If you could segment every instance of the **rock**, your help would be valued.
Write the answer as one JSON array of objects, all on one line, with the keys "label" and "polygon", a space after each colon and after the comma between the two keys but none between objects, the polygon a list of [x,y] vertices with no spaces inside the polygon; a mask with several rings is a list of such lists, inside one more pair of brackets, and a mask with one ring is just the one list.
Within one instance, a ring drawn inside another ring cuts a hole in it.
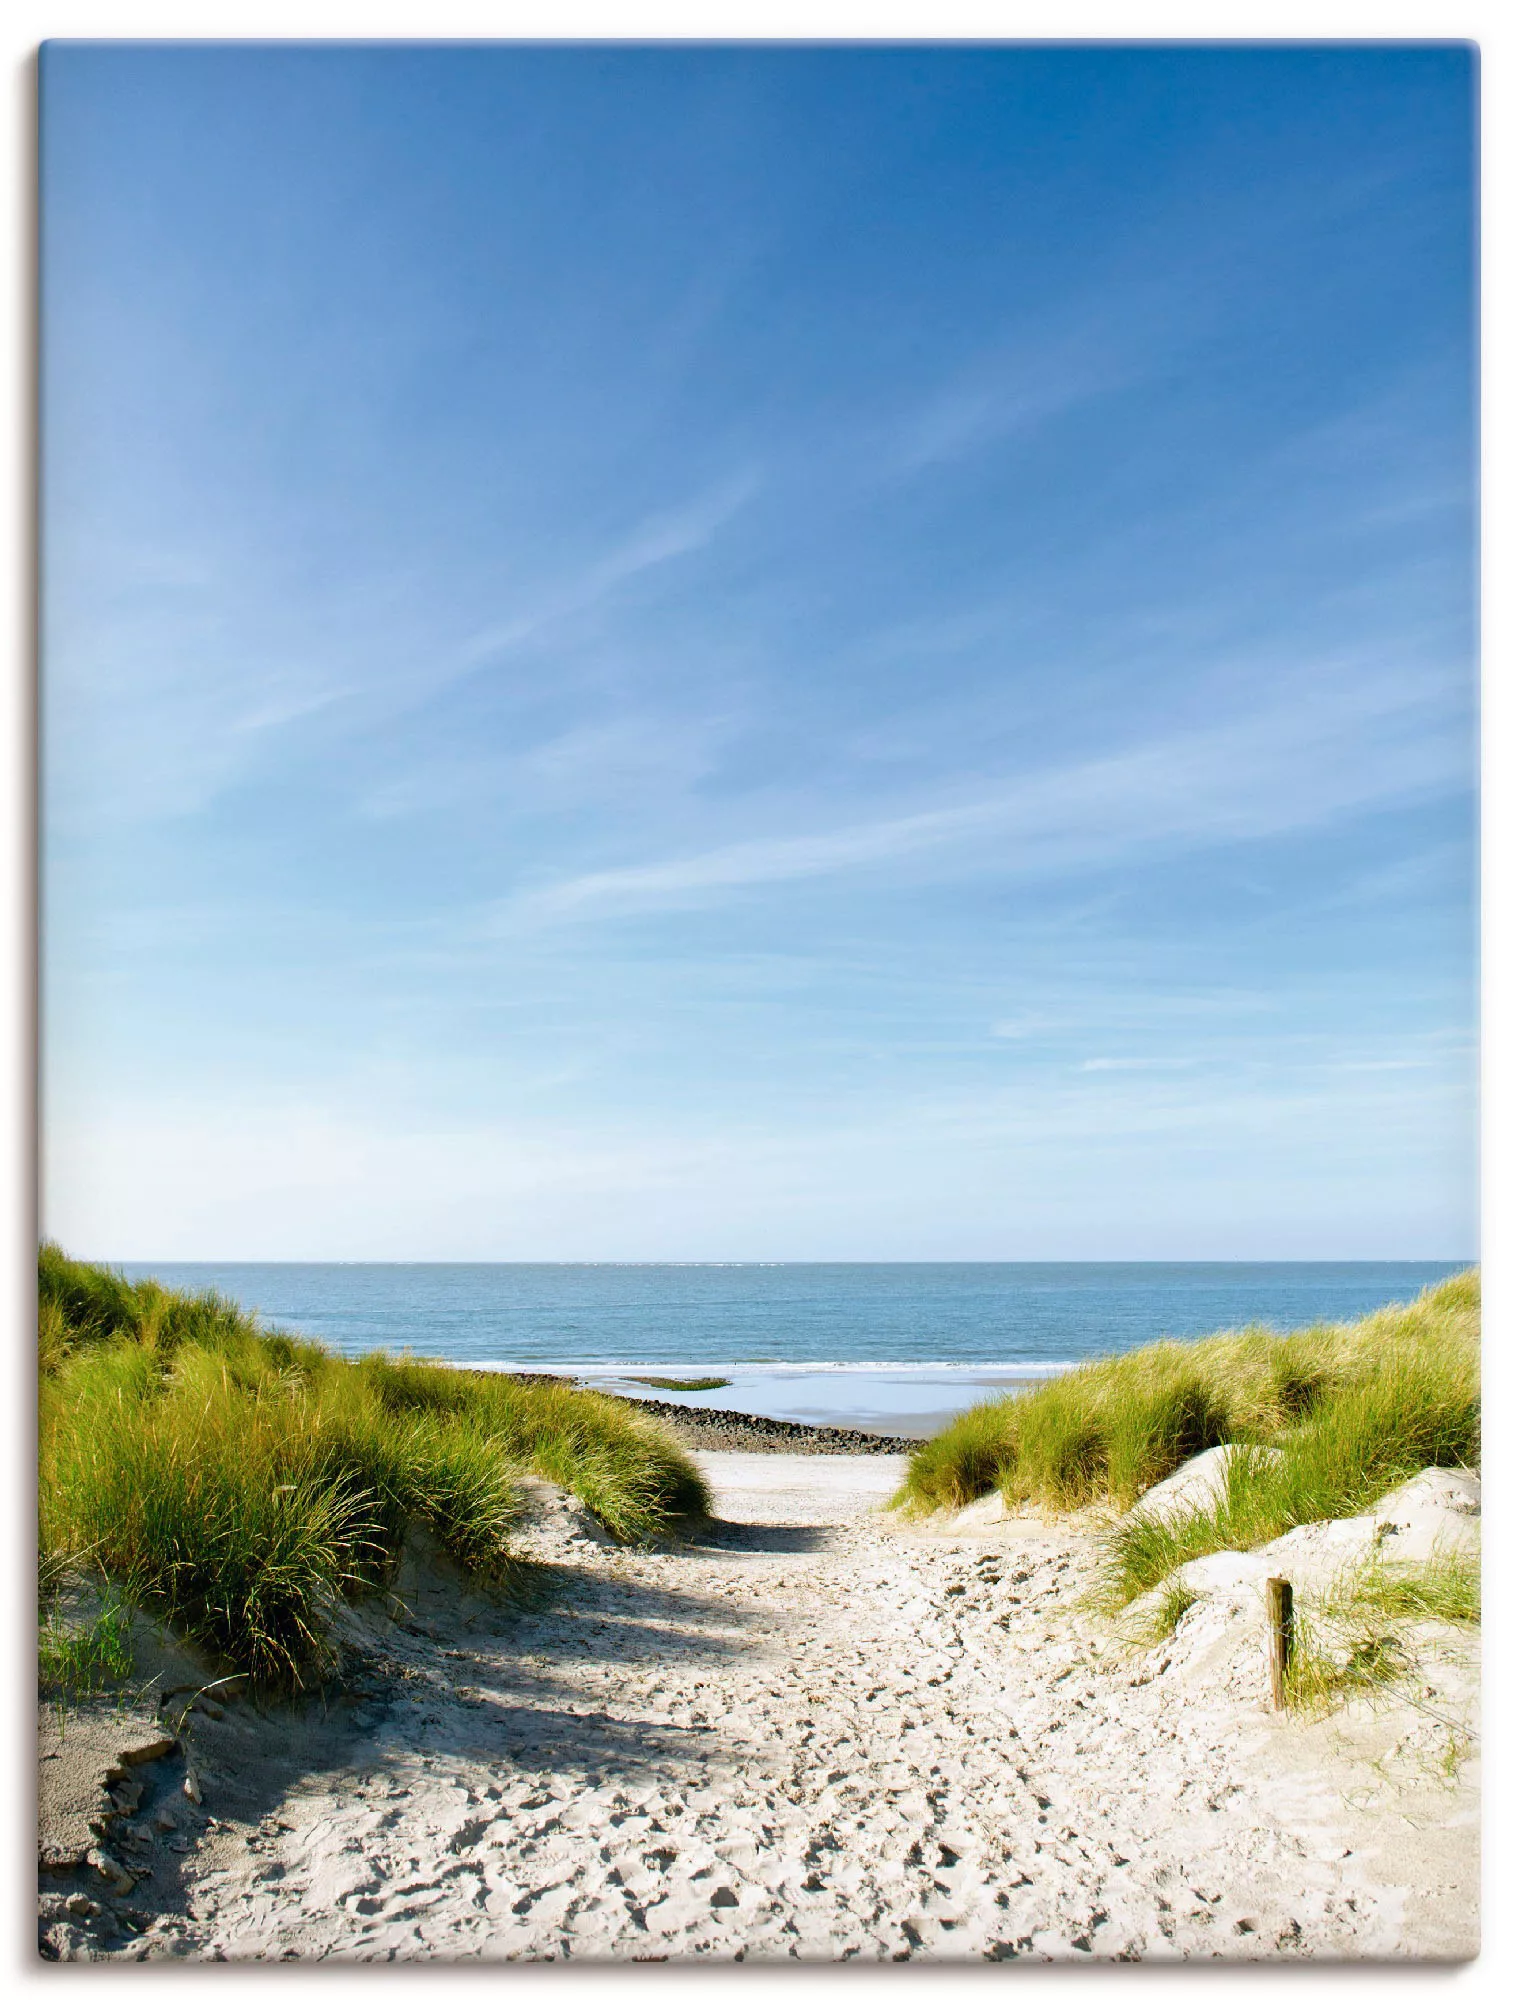
[{"label": "rock", "polygon": [[86,1937],[75,1925],[67,1922],[58,1922],[45,1929],[40,1940],[42,1957],[66,1962],[89,1957]]},{"label": "rock", "polygon": [[135,1812],[142,1799],[143,1789],[141,1781],[126,1776],[115,1782],[110,1788],[113,1801],[120,1813],[129,1815]]},{"label": "rock", "polygon": [[174,1752],[180,1747],[178,1738],[172,1734],[158,1730],[140,1740],[127,1745],[118,1752],[118,1760],[124,1766],[136,1766],[160,1759]]},{"label": "rock", "polygon": [[134,1886],[136,1877],[118,1859],[103,1848],[96,1847],[91,1849],[86,1856],[86,1864],[114,1890],[121,1894]]},{"label": "rock", "polygon": [[67,1897],[64,1907],[70,1915],[83,1919],[98,1917],[101,1913],[101,1905],[93,1899],[81,1892],[75,1892]]},{"label": "rock", "polygon": [[625,1403],[658,1417],[690,1448],[717,1451],[770,1451],[793,1455],[897,1455],[911,1452],[918,1440],[836,1426],[792,1422],[728,1410],[700,1408],[644,1397],[617,1397]]}]

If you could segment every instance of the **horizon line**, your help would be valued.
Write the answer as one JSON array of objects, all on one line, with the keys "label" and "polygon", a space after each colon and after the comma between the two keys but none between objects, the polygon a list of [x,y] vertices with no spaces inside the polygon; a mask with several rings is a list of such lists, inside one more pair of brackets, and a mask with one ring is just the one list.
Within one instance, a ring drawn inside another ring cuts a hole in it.
[{"label": "horizon line", "polygon": [[530,1258],[446,1257],[414,1258],[225,1256],[95,1257],[79,1261],[126,1265],[157,1263],[181,1265],[292,1265],[337,1267],[434,1268],[693,1269],[874,1267],[929,1268],[952,1266],[1010,1267],[1176,1265],[1225,1268],[1240,1265],[1412,1265],[1453,1263],[1466,1267],[1481,1264],[1480,1254],[1465,1256],[1217,1257],[867,1258]]}]

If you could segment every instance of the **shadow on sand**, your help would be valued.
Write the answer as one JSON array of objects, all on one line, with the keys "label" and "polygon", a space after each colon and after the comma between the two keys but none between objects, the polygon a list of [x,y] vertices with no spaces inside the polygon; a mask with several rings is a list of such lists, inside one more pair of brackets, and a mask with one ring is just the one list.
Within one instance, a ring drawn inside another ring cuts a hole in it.
[{"label": "shadow on sand", "polygon": [[830,1525],[738,1523],[712,1519],[691,1536],[688,1546],[691,1553],[709,1554],[716,1549],[748,1554],[807,1553],[825,1546],[837,1530]]},{"label": "shadow on sand", "polygon": [[[350,1607],[341,1620],[345,1663],[342,1685],[298,1700],[242,1698],[188,1720],[184,1751],[138,1770],[141,1799],[112,1823],[104,1843],[138,1879],[132,1889],[106,1896],[86,1871],[44,1882],[54,1892],[84,1891],[105,1908],[90,1937],[94,1951],[127,1951],[153,1919],[178,1919],[179,1951],[197,1952],[196,1877],[224,1863],[269,1851],[266,1880],[279,1879],[280,1810],[295,1792],[316,1788],[352,1796],[360,1788],[404,1817],[419,1763],[462,1764],[489,1818],[492,1789],[530,1773],[592,1787],[624,1780],[631,1788],[681,1780],[698,1758],[718,1780],[739,1758],[752,1766],[753,1746],[726,1749],[718,1729],[653,1714],[627,1721],[596,1710],[582,1681],[568,1686],[556,1668],[601,1659],[622,1665],[701,1657],[717,1670],[747,1647],[746,1630],[760,1610],[680,1589],[675,1565],[670,1588],[632,1578],[616,1563],[537,1567],[534,1586],[516,1596],[460,1588],[457,1579],[437,1575],[406,1598],[373,1598]],[[702,1544],[736,1553],[812,1548],[825,1529],[703,1523]]]}]

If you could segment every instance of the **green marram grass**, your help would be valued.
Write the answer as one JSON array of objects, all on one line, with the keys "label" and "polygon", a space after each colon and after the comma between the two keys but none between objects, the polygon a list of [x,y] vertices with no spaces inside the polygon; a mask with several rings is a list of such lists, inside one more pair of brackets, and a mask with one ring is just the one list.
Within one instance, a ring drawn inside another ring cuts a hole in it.
[{"label": "green marram grass", "polygon": [[1352,1573],[1337,1595],[1335,1608],[1347,1616],[1429,1620],[1453,1624],[1479,1624],[1481,1611],[1480,1563],[1475,1555],[1447,1549],[1422,1562],[1373,1561]]},{"label": "green marram grass", "polygon": [[1200,1594],[1178,1580],[1173,1580],[1161,1593],[1148,1628],[1141,1635],[1146,1644],[1157,1645],[1173,1635],[1188,1611],[1200,1600]]},{"label": "green marram grass", "polygon": [[39,1253],[40,1547],[44,1566],[88,1559],[134,1601],[165,1615],[189,1636],[266,1684],[306,1685],[332,1670],[330,1619],[339,1600],[386,1583],[410,1529],[425,1528],[466,1573],[485,1582],[509,1582],[522,1474],[532,1471],[566,1486],[620,1539],[641,1540],[706,1511],[710,1497],[698,1469],[654,1418],[611,1398],[552,1384],[373,1355],[348,1363],[314,1342],[263,1330],[252,1316],[214,1293],[188,1294],[70,1259],[50,1244]]},{"label": "green marram grass", "polygon": [[1145,1592],[1191,1558],[1221,1549],[1257,1547],[1298,1524],[1355,1513],[1426,1466],[1475,1466],[1479,1453],[1479,1276],[1471,1269],[1429,1289],[1407,1306],[1390,1306],[1348,1325],[1318,1325],[1284,1336],[1256,1327],[1189,1342],[1161,1342],[1083,1365],[1024,1394],[978,1405],[914,1453],[896,1502],[912,1512],[960,1506],[999,1488],[1010,1504],[1032,1503],[1063,1511],[1099,1502],[1124,1511],[1145,1490],[1200,1451],[1224,1442],[1234,1443],[1218,1503],[1176,1521],[1120,1520],[1108,1550],[1110,1595],[1121,1604]]},{"label": "green marram grass", "polygon": [[[1288,1706],[1310,1712],[1324,1712],[1345,1698],[1389,1687],[1417,1670],[1419,1661],[1413,1638],[1414,1628],[1427,1624],[1474,1625],[1480,1622],[1480,1565],[1475,1555],[1449,1549],[1419,1563],[1401,1563],[1373,1557],[1344,1573],[1328,1590],[1297,1606],[1286,1683]],[[1448,1718],[1459,1737],[1470,1734],[1459,1720]]]},{"label": "green marram grass", "polygon": [[118,1592],[109,1589],[99,1609],[82,1625],[71,1625],[52,1611],[46,1611],[39,1622],[38,1679],[41,1691],[65,1700],[91,1694],[118,1684],[131,1673],[134,1662],[130,1608]]}]

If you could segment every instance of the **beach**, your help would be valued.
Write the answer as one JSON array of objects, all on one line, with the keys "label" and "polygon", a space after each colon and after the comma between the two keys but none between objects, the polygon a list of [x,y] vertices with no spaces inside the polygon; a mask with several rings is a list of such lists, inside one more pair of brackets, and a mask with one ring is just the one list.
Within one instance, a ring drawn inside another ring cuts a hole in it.
[{"label": "beach", "polygon": [[133,1766],[104,1832],[135,1887],[87,1894],[62,1874],[44,1879],[43,1924],[62,1956],[246,1960],[907,1960],[1467,1957],[1476,1947],[1476,1763],[1428,1713],[1475,1715],[1475,1643],[1436,1646],[1422,1705],[1353,1703],[1320,1722],[1273,1715],[1262,1700],[1257,1635],[1202,1627],[1203,1644],[1134,1652],[1082,1609],[1097,1542],[1080,1519],[998,1518],[993,1506],[913,1526],[881,1510],[905,1463],[892,1455],[703,1452],[718,1517],[693,1540],[637,1550],[614,1545],[577,1504],[544,1485],[526,1542],[549,1586],[527,1605],[474,1591],[420,1551],[391,1600],[343,1610],[347,1692],[294,1712],[212,1700],[193,1711],[178,1751]]},{"label": "beach", "polygon": [[1219,33],[1163,36],[50,35],[17,75],[38,200],[20,228],[37,280],[35,665],[17,700],[25,836],[12,874],[37,962],[19,1001],[37,1347],[23,1355],[24,1479],[35,1473],[38,1959],[58,1964],[1460,1963],[1479,1948],[1483,1396],[1483,798],[1480,552],[1483,61],[1470,34]]}]

